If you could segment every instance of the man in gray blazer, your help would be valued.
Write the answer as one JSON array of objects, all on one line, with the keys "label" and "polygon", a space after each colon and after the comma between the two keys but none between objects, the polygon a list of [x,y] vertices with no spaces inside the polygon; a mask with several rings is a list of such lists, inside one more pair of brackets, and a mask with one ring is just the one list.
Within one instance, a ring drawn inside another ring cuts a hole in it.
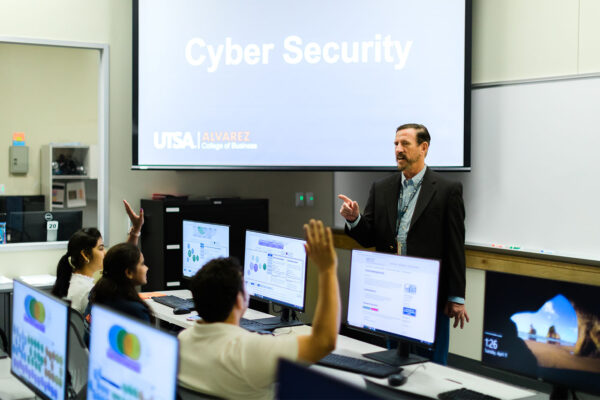
[{"label": "man in gray blazer", "polygon": [[365,209],[361,216],[358,203],[343,195],[337,196],[344,201],[339,212],[346,220],[346,233],[365,247],[375,247],[377,251],[441,260],[438,300],[438,313],[436,327],[436,349],[428,356],[435,362],[446,364],[449,339],[449,318],[454,318],[454,328],[469,320],[464,304],[465,290],[465,255],[464,246],[465,234],[464,219],[465,215],[461,183],[448,180],[442,175],[426,167],[425,160],[431,140],[427,127],[419,124],[406,124],[397,128],[394,144],[398,169],[402,172],[373,183]]}]

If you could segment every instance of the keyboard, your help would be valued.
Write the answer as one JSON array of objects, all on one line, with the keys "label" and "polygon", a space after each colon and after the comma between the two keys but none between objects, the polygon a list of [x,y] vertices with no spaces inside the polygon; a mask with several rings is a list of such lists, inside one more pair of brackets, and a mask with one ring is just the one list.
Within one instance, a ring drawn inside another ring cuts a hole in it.
[{"label": "keyboard", "polygon": [[449,391],[438,394],[438,399],[443,400],[500,400],[499,398],[488,395],[478,392],[464,388]]},{"label": "keyboard", "polygon": [[269,327],[266,325],[256,321],[244,318],[240,318],[240,327],[250,331],[259,331],[257,332],[269,330]]},{"label": "keyboard", "polygon": [[376,362],[335,354],[329,354],[317,362],[317,364],[329,367],[343,370],[358,373],[365,375],[379,378],[383,378],[402,371],[402,368]]},{"label": "keyboard", "polygon": [[193,299],[184,299],[176,296],[170,295],[163,296],[153,297],[152,296],[152,300],[163,305],[167,306],[171,308],[188,308],[193,311],[195,308],[194,304]]}]

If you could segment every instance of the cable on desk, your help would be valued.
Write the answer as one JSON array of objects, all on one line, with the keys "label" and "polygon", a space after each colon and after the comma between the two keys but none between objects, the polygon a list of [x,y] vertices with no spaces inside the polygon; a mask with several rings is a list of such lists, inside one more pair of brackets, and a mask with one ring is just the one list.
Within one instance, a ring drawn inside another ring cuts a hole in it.
[{"label": "cable on desk", "polygon": [[407,379],[415,373],[419,368],[423,367],[423,369],[426,369],[426,367],[424,363],[420,363],[419,366],[414,369],[410,374],[406,375],[406,377]]}]

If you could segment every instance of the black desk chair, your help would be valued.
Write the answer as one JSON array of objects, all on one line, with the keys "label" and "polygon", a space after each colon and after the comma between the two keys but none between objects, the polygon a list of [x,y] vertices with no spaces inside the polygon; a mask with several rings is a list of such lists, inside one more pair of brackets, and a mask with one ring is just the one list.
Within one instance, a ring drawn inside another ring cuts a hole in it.
[{"label": "black desk chair", "polygon": [[8,341],[7,337],[5,333],[1,328],[0,331],[0,339],[2,346],[0,349],[0,354],[5,353],[8,355],[9,354],[8,347]]},{"label": "black desk chair", "polygon": [[74,309],[70,309],[69,329],[68,358],[68,369],[70,381],[70,387],[74,396],[86,391],[86,387],[88,375],[89,351],[84,339],[88,330],[87,325],[81,313]]}]

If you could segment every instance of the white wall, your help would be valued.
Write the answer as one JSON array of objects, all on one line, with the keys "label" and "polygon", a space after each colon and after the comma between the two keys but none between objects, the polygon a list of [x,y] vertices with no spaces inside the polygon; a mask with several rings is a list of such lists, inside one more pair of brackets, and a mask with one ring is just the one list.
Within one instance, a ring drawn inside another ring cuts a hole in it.
[{"label": "white wall", "polygon": [[60,143],[78,141],[88,145],[97,144],[98,51],[2,43],[0,47],[0,89],[0,131],[5,139],[0,152],[7,155],[7,148],[11,141],[13,132],[24,132],[26,144],[29,148],[29,172],[25,175],[9,175],[8,164],[0,164],[0,183],[4,184],[4,195],[26,195],[41,194],[40,181],[40,147],[52,141]]},{"label": "white wall", "polygon": [[600,17],[600,3],[594,0],[473,0],[473,83],[492,82],[600,72],[600,29],[597,22]]}]

